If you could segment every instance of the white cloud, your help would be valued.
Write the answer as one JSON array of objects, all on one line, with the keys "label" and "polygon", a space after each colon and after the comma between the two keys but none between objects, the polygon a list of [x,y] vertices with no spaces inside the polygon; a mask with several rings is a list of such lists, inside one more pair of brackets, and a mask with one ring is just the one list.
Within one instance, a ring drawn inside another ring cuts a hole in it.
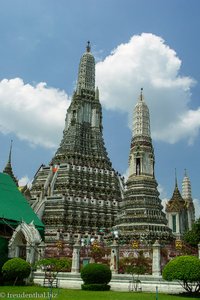
[{"label": "white cloud", "polygon": [[169,199],[165,198],[163,199],[161,199],[161,203],[163,207],[162,211],[165,213],[167,212],[165,212],[167,203],[168,203]]},{"label": "white cloud", "polygon": [[127,170],[122,174],[122,178],[123,176],[125,181],[126,182],[129,176],[129,168],[125,169]]},{"label": "white cloud", "polygon": [[167,197],[167,194],[165,188],[159,183],[157,188],[160,194],[159,198],[160,197],[162,199]]},{"label": "white cloud", "polygon": [[19,187],[20,187],[30,184],[30,180],[27,175],[19,179],[18,183]]},{"label": "white cloud", "polygon": [[40,145],[44,147],[51,148],[57,146],[60,140],[64,126],[64,122],[67,106],[69,103],[69,99],[65,92],[52,88],[47,87],[45,83],[40,83],[35,86],[29,84],[25,84],[22,79],[18,78],[9,80],[5,79],[0,82],[0,131],[5,134],[8,133],[14,133],[19,138],[28,142],[33,145]]},{"label": "white cloud", "polygon": [[[177,56],[175,51],[168,46],[162,38],[152,34],[143,33],[143,34],[132,37],[129,42],[120,45],[108,56],[104,60],[97,63],[96,68],[96,81],[100,91],[100,99],[106,109],[122,111],[127,112],[129,116],[129,126],[132,122],[132,112],[140,91],[143,86],[145,99],[150,109],[151,120],[152,136],[155,139],[174,143],[181,139],[187,138],[188,142],[192,143],[195,137],[198,135],[200,126],[200,108],[192,111],[189,107],[189,103],[191,99],[191,87],[195,84],[195,80],[189,77],[180,76],[181,61]],[[59,144],[64,126],[64,121],[67,107],[69,104],[69,96],[63,91],[49,87],[44,83],[40,83],[34,86],[30,84],[25,84],[21,78],[15,78],[10,80],[5,79],[0,82],[0,131],[4,133],[13,133],[19,138],[27,141],[31,144],[51,148],[55,148]]]},{"label": "white cloud", "polygon": [[173,124],[172,122],[167,128],[163,128],[163,129],[159,131],[161,132],[157,131],[157,138],[162,140],[164,136],[165,137],[168,138],[170,132],[170,143],[174,143],[180,139],[187,137],[189,145],[190,144],[192,144],[196,136],[198,135],[200,127],[200,108],[196,109],[198,110],[189,110],[178,117],[176,121],[175,119]]},{"label": "white cloud", "polygon": [[193,201],[195,209],[195,217],[196,219],[200,218],[200,200],[196,199],[193,200]]},{"label": "white cloud", "polygon": [[97,63],[96,70],[97,76],[97,84],[100,90],[100,98],[102,103],[107,109],[123,111],[129,113],[129,124],[131,128],[133,109],[139,95],[141,86],[143,87],[145,100],[148,105],[150,110],[151,120],[152,136],[154,139],[166,141],[174,143],[181,139],[187,138],[190,144],[198,133],[200,126],[200,108],[196,110],[189,110],[189,104],[191,97],[191,89],[195,82],[193,78],[180,75],[181,69],[181,61],[177,56],[175,51],[168,46],[162,38],[152,34],[144,33],[137,36],[133,36],[128,43],[119,45],[113,52],[102,61]]},{"label": "white cloud", "polygon": [[165,212],[167,201],[168,203],[169,199],[167,199],[167,194],[165,189],[159,182],[158,186],[158,190],[160,194],[159,197],[161,199],[161,203],[163,207],[163,212]]}]

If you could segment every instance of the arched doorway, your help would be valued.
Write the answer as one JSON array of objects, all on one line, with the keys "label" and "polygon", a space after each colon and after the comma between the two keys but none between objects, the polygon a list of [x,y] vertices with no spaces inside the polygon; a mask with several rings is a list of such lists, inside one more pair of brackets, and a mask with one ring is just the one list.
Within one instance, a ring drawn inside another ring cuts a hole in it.
[{"label": "arched doorway", "polygon": [[36,228],[33,223],[28,224],[24,222],[22,222],[15,230],[9,242],[8,249],[9,247],[9,257],[18,257],[22,258],[31,263],[34,263],[37,258],[38,254],[38,247],[42,240],[39,232]]}]

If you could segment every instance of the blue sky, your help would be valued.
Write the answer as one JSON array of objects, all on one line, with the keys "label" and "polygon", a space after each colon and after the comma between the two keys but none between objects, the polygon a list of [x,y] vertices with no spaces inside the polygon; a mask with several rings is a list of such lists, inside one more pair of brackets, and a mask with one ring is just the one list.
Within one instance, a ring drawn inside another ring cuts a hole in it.
[{"label": "blue sky", "polygon": [[[156,175],[162,199],[171,197],[174,189],[174,170],[177,169],[179,188],[186,168],[192,184],[192,192],[196,207],[200,206],[200,158],[200,107],[199,103],[200,91],[200,44],[199,39],[200,21],[199,16],[200,4],[198,0],[60,0],[4,0],[0,0],[0,150],[1,155],[0,164],[1,171],[7,162],[10,142],[13,138],[13,150],[12,161],[14,173],[19,179],[24,178],[31,180],[41,164],[48,164],[61,140],[66,110],[76,83],[79,60],[85,50],[86,42],[91,41],[92,51],[96,59],[96,82],[100,90],[100,97],[103,108],[103,122],[105,143],[114,168],[122,174],[127,172],[131,134],[132,112],[142,86],[143,87],[145,100],[150,109],[151,119],[151,128],[156,158]],[[197,217],[200,212],[197,208]]]}]

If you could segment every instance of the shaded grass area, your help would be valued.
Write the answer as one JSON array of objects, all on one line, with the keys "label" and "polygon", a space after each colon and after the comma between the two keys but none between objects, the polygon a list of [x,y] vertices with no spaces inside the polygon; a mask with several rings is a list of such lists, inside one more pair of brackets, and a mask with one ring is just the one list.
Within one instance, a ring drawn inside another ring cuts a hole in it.
[{"label": "shaded grass area", "polygon": [[[108,300],[156,300],[156,295],[152,293],[130,292],[123,292],[107,291],[101,292],[89,291],[75,290],[56,288],[52,288],[52,299],[59,300],[68,300],[66,299],[73,300]],[[50,289],[38,286],[26,286],[22,287],[10,286],[0,286],[0,299],[18,299],[31,300],[40,299],[38,300],[46,299],[50,299]],[[159,294],[158,300],[176,300],[197,299],[195,298],[188,298],[182,295],[175,295]]]}]

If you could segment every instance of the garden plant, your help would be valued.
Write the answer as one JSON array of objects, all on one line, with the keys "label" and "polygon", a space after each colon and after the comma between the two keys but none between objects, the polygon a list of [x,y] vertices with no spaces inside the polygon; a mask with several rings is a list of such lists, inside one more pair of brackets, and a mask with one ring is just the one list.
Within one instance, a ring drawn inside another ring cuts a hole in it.
[{"label": "garden plant", "polygon": [[169,281],[178,280],[179,282],[183,287],[189,294],[200,294],[200,259],[194,256],[180,256],[175,258],[168,263],[166,265],[163,270],[163,277],[164,279]]},{"label": "garden plant", "polygon": [[13,285],[21,285],[24,283],[24,279],[28,277],[30,275],[31,269],[31,265],[26,261],[20,258],[13,258],[5,262],[2,268],[2,272],[4,281]]},{"label": "garden plant", "polygon": [[48,258],[46,259],[42,259],[37,262],[35,267],[41,267],[42,269],[46,269],[48,267],[54,272],[70,272],[71,270],[71,268],[72,260],[68,258]]},{"label": "garden plant", "polygon": [[112,275],[112,274],[109,267],[107,265],[101,264],[93,263],[91,264],[87,264],[86,267],[85,265],[81,271],[81,277],[84,283],[83,285],[82,283],[82,289],[85,290],[92,290],[101,291],[99,290],[105,291],[110,289],[110,285],[107,284],[110,282]]}]

